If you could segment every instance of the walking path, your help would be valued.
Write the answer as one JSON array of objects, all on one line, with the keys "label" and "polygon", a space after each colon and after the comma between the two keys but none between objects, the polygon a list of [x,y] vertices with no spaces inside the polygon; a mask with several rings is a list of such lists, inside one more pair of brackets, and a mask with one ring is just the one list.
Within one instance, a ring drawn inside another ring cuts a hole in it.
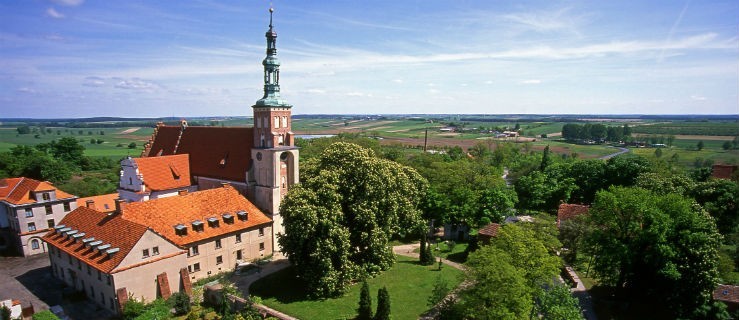
[{"label": "walking path", "polygon": [[600,157],[599,159],[606,160],[622,154],[630,152],[631,151],[627,148],[619,147],[615,147],[619,149],[619,151],[615,153]]},{"label": "walking path", "polygon": [[565,268],[571,279],[576,283],[576,287],[570,289],[571,293],[575,297],[579,300],[579,304],[583,311],[586,320],[597,320],[592,303],[592,299],[590,295],[582,282],[577,275],[572,267],[566,266]]}]

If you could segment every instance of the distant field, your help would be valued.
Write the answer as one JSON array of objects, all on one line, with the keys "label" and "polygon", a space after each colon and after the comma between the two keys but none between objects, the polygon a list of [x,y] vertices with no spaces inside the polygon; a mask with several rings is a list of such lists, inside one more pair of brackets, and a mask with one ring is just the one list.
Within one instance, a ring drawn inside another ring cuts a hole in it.
[{"label": "distant field", "polygon": [[676,121],[670,121],[672,122],[650,123],[652,124],[633,126],[632,133],[675,135],[696,135],[719,136],[739,136],[739,124],[735,121],[712,121],[698,122]]},{"label": "distant field", "polygon": [[[52,141],[64,137],[75,137],[85,148],[85,155],[95,157],[109,157],[114,159],[118,159],[128,155],[135,156],[139,156],[142,150],[143,144],[147,142],[153,132],[153,128],[87,128],[83,129],[71,128],[61,128],[49,127],[51,133],[40,134],[42,133],[18,134],[16,129],[0,128],[0,152],[7,151],[17,145],[35,145]],[[132,141],[138,145],[135,149],[129,149],[128,146]],[[98,139],[104,141],[98,145],[97,141]],[[91,141],[92,138],[96,141],[93,145]]]}]

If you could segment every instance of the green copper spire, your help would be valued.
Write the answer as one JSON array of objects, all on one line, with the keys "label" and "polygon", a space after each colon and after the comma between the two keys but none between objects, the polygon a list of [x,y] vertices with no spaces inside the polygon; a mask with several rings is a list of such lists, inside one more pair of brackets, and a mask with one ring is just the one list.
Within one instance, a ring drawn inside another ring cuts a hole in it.
[{"label": "green copper spire", "polygon": [[270,7],[270,20],[269,29],[266,33],[267,43],[266,56],[262,63],[264,67],[264,96],[256,102],[255,107],[273,106],[276,107],[293,107],[280,97],[279,72],[280,63],[277,57],[276,41],[277,35],[273,28],[272,17],[274,9]]}]

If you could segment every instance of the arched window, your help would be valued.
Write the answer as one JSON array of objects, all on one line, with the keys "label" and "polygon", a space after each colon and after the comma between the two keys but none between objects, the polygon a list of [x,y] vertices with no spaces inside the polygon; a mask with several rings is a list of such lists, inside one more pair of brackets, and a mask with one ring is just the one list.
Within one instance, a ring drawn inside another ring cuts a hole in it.
[{"label": "arched window", "polygon": [[279,118],[280,117],[276,116],[274,118],[274,128],[278,128],[280,127]]},{"label": "arched window", "polygon": [[282,116],[281,118],[282,122],[281,120],[281,125],[283,128],[287,128],[288,126],[287,122],[287,118],[286,116]]},{"label": "arched window", "polygon": [[39,243],[40,242],[36,239],[33,239],[31,242],[31,246],[33,250],[38,250],[40,246]]}]

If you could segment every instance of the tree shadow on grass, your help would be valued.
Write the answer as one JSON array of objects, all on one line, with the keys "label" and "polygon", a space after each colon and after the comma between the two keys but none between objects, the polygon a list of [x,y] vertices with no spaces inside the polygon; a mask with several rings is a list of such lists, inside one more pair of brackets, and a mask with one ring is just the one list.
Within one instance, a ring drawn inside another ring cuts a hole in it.
[{"label": "tree shadow on grass", "polygon": [[298,301],[315,300],[310,298],[306,289],[306,285],[302,279],[298,278],[295,271],[295,267],[289,267],[264,277],[253,283],[249,289],[250,293],[258,296],[264,299],[274,299],[282,303],[289,303]]}]

